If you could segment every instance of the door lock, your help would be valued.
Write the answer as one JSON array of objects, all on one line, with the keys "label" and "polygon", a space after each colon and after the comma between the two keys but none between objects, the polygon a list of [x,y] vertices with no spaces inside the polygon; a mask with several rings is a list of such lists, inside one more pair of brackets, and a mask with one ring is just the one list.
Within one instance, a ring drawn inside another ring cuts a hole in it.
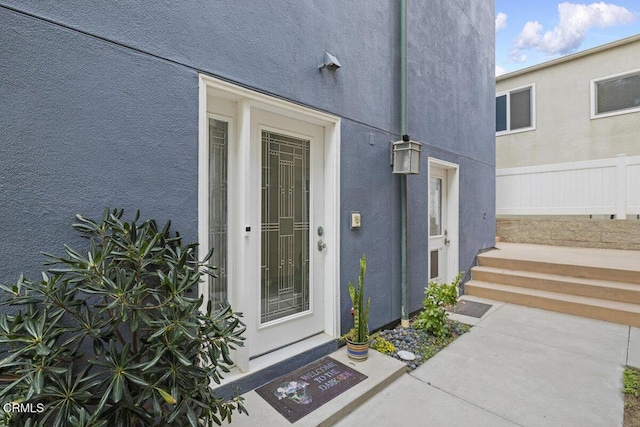
[{"label": "door lock", "polygon": [[326,243],[324,243],[322,239],[320,239],[317,244],[318,250],[321,251],[326,248]]}]

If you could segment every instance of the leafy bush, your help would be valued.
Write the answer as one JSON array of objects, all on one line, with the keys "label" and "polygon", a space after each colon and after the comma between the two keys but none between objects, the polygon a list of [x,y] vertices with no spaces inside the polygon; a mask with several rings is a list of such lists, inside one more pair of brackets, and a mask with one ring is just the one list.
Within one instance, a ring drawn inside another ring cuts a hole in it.
[{"label": "leafy bush", "polygon": [[452,306],[456,304],[458,299],[458,287],[464,273],[460,272],[451,284],[441,284],[432,282],[425,289],[425,297],[423,301],[423,309],[414,322],[414,328],[425,330],[437,337],[442,338],[450,336],[451,332],[447,323],[447,314],[445,308],[447,306]]},{"label": "leafy bush", "polygon": [[640,382],[640,372],[637,370],[627,367],[626,367],[623,373],[623,378],[624,394],[628,394],[637,397],[639,396]]},{"label": "leafy bush", "polygon": [[204,274],[214,275],[213,267],[206,264],[210,254],[202,261],[197,261],[197,244],[183,244],[179,233],[171,234],[169,222],[160,230],[154,220],[139,221],[139,212],[131,222],[122,221],[123,210],[106,211],[100,222],[79,216],[73,227],[88,239],[88,253],[77,251],[67,246],[64,257],[49,256],[48,269],[37,282],[21,277],[14,286],[2,286],[4,314],[0,316],[0,376],[6,380],[0,383],[0,404],[29,403],[31,411],[2,412],[1,424],[13,426],[131,426],[199,425],[231,419],[232,411],[246,412],[240,398],[226,400],[216,397],[211,387],[231,365],[230,350],[242,344],[244,325],[228,305],[214,311],[209,303],[204,314],[200,310],[203,300],[192,296]]}]

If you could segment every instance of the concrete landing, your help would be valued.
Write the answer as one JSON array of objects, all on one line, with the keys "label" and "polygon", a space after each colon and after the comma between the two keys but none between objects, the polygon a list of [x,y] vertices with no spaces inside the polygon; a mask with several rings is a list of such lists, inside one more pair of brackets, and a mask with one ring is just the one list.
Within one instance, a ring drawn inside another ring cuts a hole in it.
[{"label": "concrete landing", "polygon": [[383,390],[406,372],[406,365],[397,360],[370,349],[368,361],[362,362],[354,362],[348,359],[346,352],[346,346],[329,355],[334,359],[368,376],[368,378],[343,393],[296,422],[292,424],[254,391],[244,394],[245,405],[251,415],[234,415],[231,426],[271,427],[292,426],[331,426]]},{"label": "concrete landing", "polygon": [[622,425],[623,415],[622,374],[625,365],[640,367],[640,328],[601,321],[474,297],[464,296],[460,298],[491,304],[492,308],[480,319],[456,315],[458,320],[476,323],[473,328],[411,373],[405,373],[404,364],[373,351],[366,363],[350,363],[343,349],[331,356],[368,375],[369,379],[344,393],[294,424],[290,423],[254,392],[245,395],[249,416],[235,416],[232,426],[340,426],[364,425],[369,427],[407,425],[464,426],[576,426],[613,427]]},{"label": "concrete landing", "polygon": [[494,305],[492,309],[480,319],[472,329],[414,371],[401,377],[390,386],[336,424],[341,427],[356,425],[381,426],[393,425],[482,426],[621,426],[623,418],[622,374],[626,363],[640,363],[640,329],[622,325],[478,298],[472,299]]}]

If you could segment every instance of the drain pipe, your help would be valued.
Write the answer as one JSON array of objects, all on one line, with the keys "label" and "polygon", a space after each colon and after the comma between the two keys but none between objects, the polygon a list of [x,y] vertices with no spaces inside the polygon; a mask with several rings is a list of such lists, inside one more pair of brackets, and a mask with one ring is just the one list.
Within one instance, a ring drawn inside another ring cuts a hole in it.
[{"label": "drain pipe", "polygon": [[[407,176],[403,174],[400,175],[401,233],[401,326],[405,329],[409,327],[407,289],[407,183]],[[407,0],[400,0],[400,100],[401,106],[400,113],[401,135],[407,134],[407,64]]]}]

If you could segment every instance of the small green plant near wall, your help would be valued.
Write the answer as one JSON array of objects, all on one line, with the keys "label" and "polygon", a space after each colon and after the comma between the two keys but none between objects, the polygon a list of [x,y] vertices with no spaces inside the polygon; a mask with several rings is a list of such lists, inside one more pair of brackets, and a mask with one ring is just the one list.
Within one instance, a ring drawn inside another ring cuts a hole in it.
[{"label": "small green plant near wall", "polygon": [[457,303],[458,297],[458,287],[463,276],[463,272],[460,272],[451,284],[441,284],[432,282],[425,289],[425,297],[423,301],[423,309],[414,322],[414,328],[424,330],[439,338],[445,338],[451,336],[451,331],[448,326],[447,319],[446,306],[453,306]]},{"label": "small green plant near wall", "polygon": [[640,371],[639,369],[627,366],[624,370],[622,379],[623,383],[624,405],[623,426],[625,427],[640,426]]},{"label": "small green plant near wall", "polygon": [[49,256],[48,268],[39,282],[21,278],[14,286],[2,286],[2,314],[0,318],[0,379],[0,403],[4,409],[16,407],[20,410],[0,411],[0,425],[17,426],[197,426],[230,420],[233,412],[245,412],[241,397],[228,400],[217,397],[211,387],[232,364],[231,350],[242,345],[244,326],[228,305],[214,311],[209,303],[205,311],[201,311],[203,300],[197,297],[198,285],[205,274],[214,275],[214,268],[197,259],[197,244],[183,244],[179,235],[170,231],[170,222],[160,229],[154,220],[140,221],[138,213],[131,222],[123,221],[123,210],[106,211],[101,220],[96,221],[79,216],[73,227],[88,239],[88,250],[79,251],[66,246],[66,254],[61,257]]},{"label": "small green plant near wall", "polygon": [[623,377],[624,393],[635,397],[639,397],[640,379],[640,372],[634,369],[628,367],[624,369]]}]

